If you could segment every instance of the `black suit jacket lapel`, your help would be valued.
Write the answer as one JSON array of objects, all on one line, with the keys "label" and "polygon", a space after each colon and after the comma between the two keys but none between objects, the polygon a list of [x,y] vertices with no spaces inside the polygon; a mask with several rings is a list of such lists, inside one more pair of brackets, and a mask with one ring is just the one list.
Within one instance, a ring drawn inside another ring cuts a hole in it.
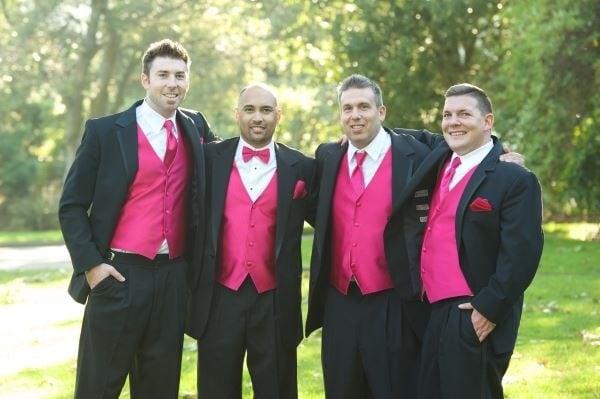
[{"label": "black suit jacket lapel", "polygon": [[404,143],[404,138],[395,134],[390,134],[391,140],[392,162],[392,209],[395,209],[398,205],[409,179],[413,172],[413,158],[414,150],[409,146]]},{"label": "black suit jacket lapel", "polygon": [[319,217],[315,224],[321,228],[315,229],[315,240],[320,254],[322,254],[322,250],[327,232],[329,222],[334,190],[339,169],[343,156],[347,151],[348,143],[341,147],[337,145],[330,148],[323,161],[323,170],[321,178],[319,190],[318,205],[319,210],[317,213]]},{"label": "black suit jacket lapel", "polygon": [[284,236],[291,203],[296,179],[295,166],[297,159],[290,157],[288,152],[282,147],[275,144],[275,153],[277,161],[277,182],[278,186],[277,193],[277,211],[276,234],[276,259],[278,258]]},{"label": "black suit jacket lapel", "polygon": [[219,149],[215,151],[214,159],[212,160],[210,193],[211,197],[210,205],[211,231],[211,241],[214,253],[217,251],[217,244],[219,240],[219,233],[224,209],[225,199],[229,183],[235,155],[239,139],[240,138],[236,138],[219,145]]},{"label": "black suit jacket lapel", "polygon": [[462,236],[462,223],[466,209],[472,197],[477,189],[487,177],[488,173],[492,172],[496,167],[499,157],[503,150],[502,145],[499,141],[495,143],[493,148],[477,167],[466,186],[458,205],[456,213],[456,235],[458,248],[460,251],[460,244]]},{"label": "black suit jacket lapel", "polygon": [[135,103],[116,120],[116,133],[119,144],[119,150],[124,163],[124,166],[127,180],[130,185],[136,175],[138,168],[138,143],[137,132],[136,109],[141,103],[141,100]]}]

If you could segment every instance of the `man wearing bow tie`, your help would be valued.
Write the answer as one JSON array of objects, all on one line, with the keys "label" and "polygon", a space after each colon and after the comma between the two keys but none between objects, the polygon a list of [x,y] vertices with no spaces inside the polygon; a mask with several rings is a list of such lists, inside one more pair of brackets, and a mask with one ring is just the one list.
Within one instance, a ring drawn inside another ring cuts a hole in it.
[{"label": "man wearing bow tie", "polygon": [[[420,397],[427,399],[478,398],[503,398],[501,383],[515,345],[523,303],[523,293],[532,280],[537,269],[543,247],[541,191],[535,175],[526,169],[511,163],[498,161],[503,148],[500,142],[492,140],[491,132],[494,120],[491,101],[483,90],[470,84],[459,84],[449,88],[445,94],[442,127],[446,143],[433,150],[420,166],[407,188],[406,196],[422,181],[437,175],[421,252],[422,293],[432,305],[431,317],[424,336],[420,376]],[[403,213],[394,211],[391,223],[401,220]]]},{"label": "man wearing bow tie", "polygon": [[309,188],[313,173],[314,161],[297,151],[275,142],[272,138],[281,115],[276,97],[270,88],[262,84],[253,84],[240,91],[235,116],[241,132],[239,137],[206,146],[209,213],[209,228],[202,271],[192,295],[189,308],[188,333],[198,340],[198,395],[199,399],[241,398],[242,369],[245,356],[256,398],[297,398],[296,348],[302,337],[300,304],[301,298],[300,290],[302,267],[300,247],[304,220],[309,210]]},{"label": "man wearing bow tie", "polygon": [[165,399],[178,397],[185,315],[185,295],[187,282],[193,280],[193,269],[189,267],[194,247],[185,242],[202,241],[204,185],[204,157],[201,142],[214,139],[202,114],[178,108],[188,91],[190,62],[187,52],[178,42],[164,40],[150,45],[142,59],[141,81],[147,96],[124,112],[87,121],[82,141],[66,179],[60,202],[59,217],[62,231],[75,270],[68,290],[74,299],[86,305],[79,346],[75,398],[117,398],[128,375],[132,397]]}]

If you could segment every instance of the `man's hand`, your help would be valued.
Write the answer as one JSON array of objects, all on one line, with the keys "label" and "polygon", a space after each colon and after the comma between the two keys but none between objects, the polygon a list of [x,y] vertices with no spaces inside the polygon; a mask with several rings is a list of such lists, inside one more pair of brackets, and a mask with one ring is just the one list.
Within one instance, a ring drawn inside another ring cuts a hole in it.
[{"label": "man's hand", "polygon": [[519,153],[510,151],[510,148],[505,145],[503,147],[503,152],[500,156],[500,161],[514,163],[522,167],[525,167],[525,160],[523,155]]},{"label": "man's hand", "polygon": [[492,331],[496,325],[492,322],[486,318],[480,313],[469,303],[464,303],[457,306],[464,310],[472,309],[471,319],[474,329],[479,340],[481,343]]},{"label": "man's hand", "polygon": [[102,263],[86,271],[85,272],[86,279],[91,289],[92,289],[99,283],[106,278],[110,276],[121,282],[125,282],[125,278],[112,266],[104,263]]}]

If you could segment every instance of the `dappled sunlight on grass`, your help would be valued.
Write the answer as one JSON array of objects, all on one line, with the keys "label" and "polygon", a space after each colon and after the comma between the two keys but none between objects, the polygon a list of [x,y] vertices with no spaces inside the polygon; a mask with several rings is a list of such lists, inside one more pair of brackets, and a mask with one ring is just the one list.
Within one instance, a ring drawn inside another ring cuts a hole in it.
[{"label": "dappled sunlight on grass", "polygon": [[545,233],[553,233],[559,237],[572,240],[589,241],[595,238],[596,240],[600,239],[600,223],[560,223],[550,222],[543,225]]},{"label": "dappled sunlight on grass", "polygon": [[[504,381],[506,397],[514,399],[528,399],[598,398],[596,392],[600,392],[600,292],[599,288],[600,276],[600,246],[598,242],[573,241],[562,227],[554,232],[546,232],[546,243],[541,267],[532,285],[526,292],[524,309],[517,346]],[[65,268],[36,270],[0,270],[0,325],[19,326],[2,332],[0,348],[4,360],[0,364],[0,398],[61,398],[72,397],[75,377],[75,358],[83,307],[73,302],[66,292],[70,270]],[[298,379],[300,399],[323,399],[323,386],[320,359],[321,333],[319,329],[298,346]],[[196,342],[187,336],[184,345],[180,398],[196,399]],[[306,317],[310,244],[312,238],[305,236],[303,240],[303,316]],[[243,386],[245,399],[252,397],[249,375],[245,371]],[[127,384],[121,398],[130,398]]]}]

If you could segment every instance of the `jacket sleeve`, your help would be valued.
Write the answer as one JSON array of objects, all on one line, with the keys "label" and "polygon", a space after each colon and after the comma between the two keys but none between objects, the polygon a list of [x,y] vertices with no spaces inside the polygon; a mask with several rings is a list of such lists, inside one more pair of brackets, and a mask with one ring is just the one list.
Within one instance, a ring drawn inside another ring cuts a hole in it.
[{"label": "jacket sleeve", "polygon": [[93,127],[93,121],[87,121],[81,144],[76,153],[75,159],[68,172],[59,204],[59,220],[62,233],[74,267],[75,271],[81,273],[103,262],[103,258],[93,240],[93,236],[88,212],[93,201],[100,156],[100,147],[97,134]]},{"label": "jacket sleeve", "polygon": [[474,307],[488,319],[495,323],[501,322],[509,312],[512,306],[522,295],[531,282],[537,270],[542,252],[544,238],[541,226],[542,220],[542,210],[541,191],[539,183],[533,173],[525,172],[516,179],[506,194],[505,201],[500,210],[500,243],[495,272],[491,276],[486,286],[476,294],[471,303]]},{"label": "jacket sleeve", "polygon": [[187,109],[181,109],[184,113],[192,119],[195,125],[199,131],[201,137],[204,143],[208,143],[216,141],[221,141],[221,139],[212,132],[210,125],[202,113],[198,111]]}]

